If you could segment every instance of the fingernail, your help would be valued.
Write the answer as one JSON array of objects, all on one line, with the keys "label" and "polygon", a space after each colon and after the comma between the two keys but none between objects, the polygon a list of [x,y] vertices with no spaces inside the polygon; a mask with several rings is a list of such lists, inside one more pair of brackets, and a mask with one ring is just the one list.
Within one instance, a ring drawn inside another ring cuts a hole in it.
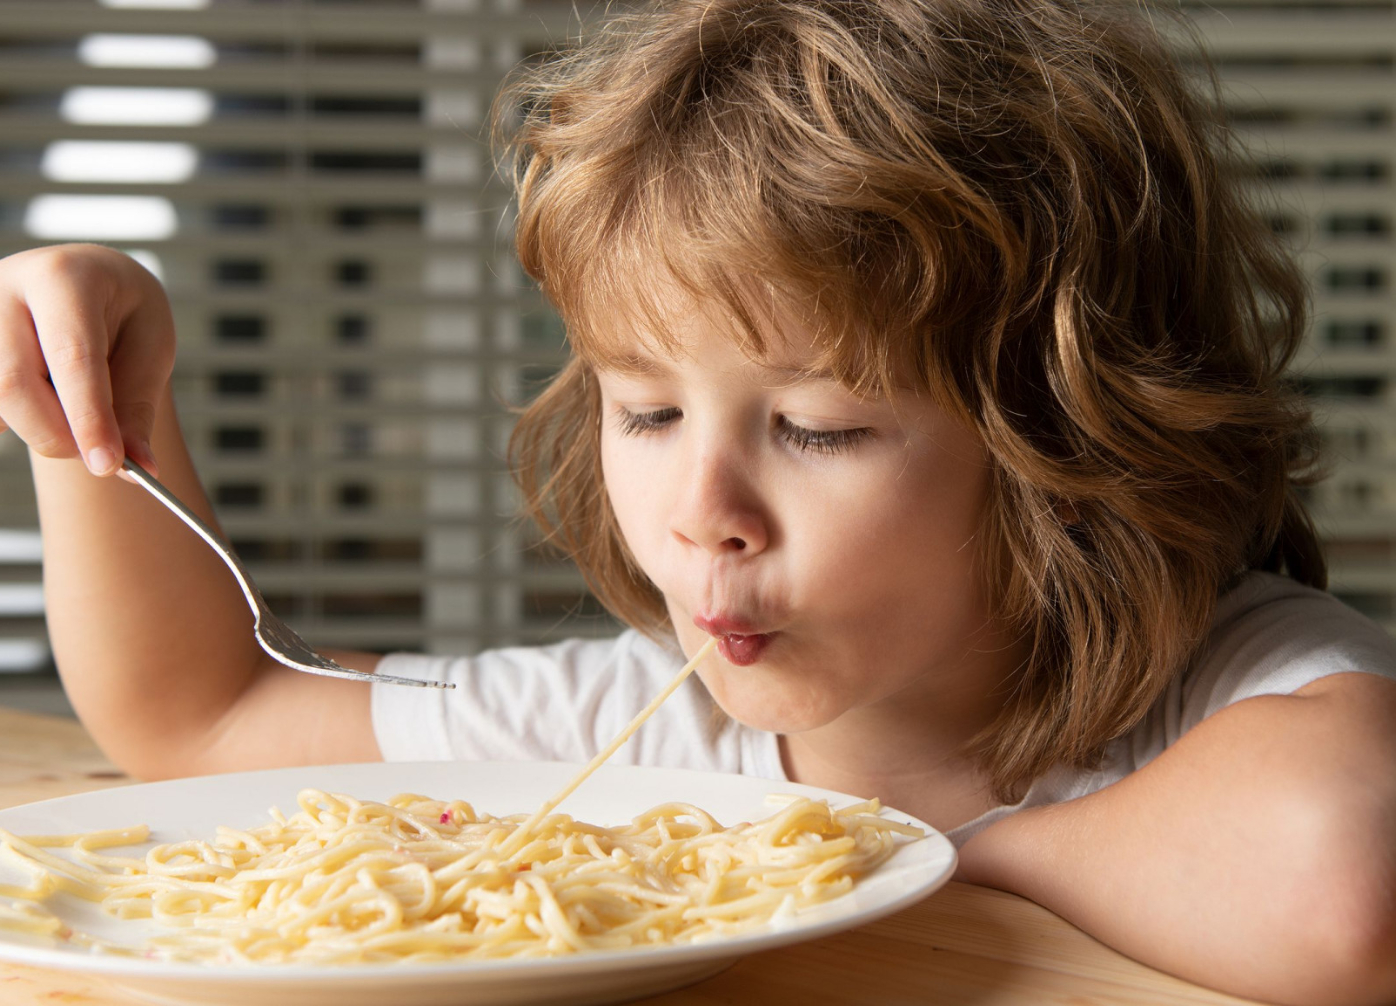
[{"label": "fingernail", "polygon": [[88,452],[87,459],[87,465],[93,474],[103,476],[108,474],[117,467],[117,459],[113,452],[103,447],[97,447]]}]

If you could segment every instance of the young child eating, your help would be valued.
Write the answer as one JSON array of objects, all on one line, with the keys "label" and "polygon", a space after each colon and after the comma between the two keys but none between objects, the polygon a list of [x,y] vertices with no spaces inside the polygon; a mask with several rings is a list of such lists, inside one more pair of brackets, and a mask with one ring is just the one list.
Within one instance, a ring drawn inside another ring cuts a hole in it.
[{"label": "young child eating", "polygon": [[346,666],[456,682],[451,693],[310,677],[273,664],[254,644],[240,595],[216,557],[142,492],[110,477],[125,452],[212,519],[180,436],[168,387],[175,335],[160,286],[129,259],[93,245],[39,249],[0,262],[0,419],[31,446],[43,525],[49,626],[63,681],[82,720],[117,763],[145,777],[378,758],[587,759],[712,635],[720,650],[617,758],[786,779],[879,798],[944,830],[960,848],[959,879],[1023,893],[1136,959],[1228,992],[1291,1003],[1379,1003],[1396,994],[1396,643],[1324,592],[1325,562],[1296,488],[1313,475],[1313,424],[1283,374],[1305,331],[1303,278],[1229,178],[1225,132],[1143,17],[1127,5],[1069,0],[673,0],[612,21],[578,49],[515,78],[500,104],[499,135],[517,186],[519,257],[567,323],[574,358],[520,420],[513,446],[528,509],[630,630],[618,638],[453,658],[332,652]]}]

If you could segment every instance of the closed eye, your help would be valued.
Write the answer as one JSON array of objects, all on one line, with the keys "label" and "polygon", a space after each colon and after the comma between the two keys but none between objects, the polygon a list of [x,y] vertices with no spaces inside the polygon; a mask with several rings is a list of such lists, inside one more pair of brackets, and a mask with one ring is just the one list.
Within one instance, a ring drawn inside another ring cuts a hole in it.
[{"label": "closed eye", "polygon": [[796,425],[783,415],[777,419],[777,425],[780,435],[799,450],[832,455],[848,450],[872,434],[872,429],[861,428],[830,430],[813,430]]},{"label": "closed eye", "polygon": [[[862,428],[827,430],[814,430],[797,425],[783,415],[776,420],[777,433],[800,451],[833,455],[850,449],[873,433],[872,429]],[[636,436],[659,431],[682,418],[682,410],[674,406],[646,412],[635,412],[618,406],[617,411],[617,424],[621,433],[627,436]]]},{"label": "closed eye", "polygon": [[620,431],[623,435],[633,436],[656,431],[682,417],[682,411],[674,406],[647,412],[635,412],[622,408],[617,408],[617,420]]}]

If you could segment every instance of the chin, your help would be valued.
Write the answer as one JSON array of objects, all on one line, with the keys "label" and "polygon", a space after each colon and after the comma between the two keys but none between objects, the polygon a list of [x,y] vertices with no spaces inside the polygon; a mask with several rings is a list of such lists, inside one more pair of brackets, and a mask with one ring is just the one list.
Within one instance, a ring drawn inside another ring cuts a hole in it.
[{"label": "chin", "polygon": [[767,687],[753,689],[733,680],[737,677],[750,671],[744,668],[725,668],[715,674],[698,673],[715,701],[726,715],[751,728],[779,734],[795,734],[821,727],[837,719],[845,709],[832,703],[822,702],[802,688],[799,695],[781,695],[784,689]]}]

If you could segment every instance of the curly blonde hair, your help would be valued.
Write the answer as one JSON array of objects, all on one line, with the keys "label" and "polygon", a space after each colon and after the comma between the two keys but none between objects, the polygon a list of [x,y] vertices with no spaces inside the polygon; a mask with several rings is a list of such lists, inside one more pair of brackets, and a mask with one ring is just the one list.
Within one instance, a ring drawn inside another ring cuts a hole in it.
[{"label": "curly blonde hair", "polygon": [[992,598],[1032,650],[1001,718],[974,742],[974,751],[1003,799],[1058,762],[1087,767],[1138,720],[1202,645],[1219,595],[1246,569],[1276,570],[1320,588],[1327,578],[1320,547],[1296,488],[1314,477],[1314,431],[1307,408],[1282,375],[1305,330],[1307,289],[1301,272],[1232,180],[1236,159],[1215,95],[1186,76],[1158,31],[1136,6],[1078,0],[672,0],[609,21],[578,47],[517,73],[496,104],[496,131],[518,194],[517,247],[523,265],[565,319],[575,357],[522,415],[510,446],[529,513],[581,569],[596,596],[621,619],[652,634],[669,631],[662,597],[630,557],[606,498],[599,466],[599,402],[591,369],[608,351],[620,312],[658,316],[657,277],[727,309],[752,356],[766,352],[762,305],[774,304],[815,329],[824,360],[852,387],[889,394],[908,384],[930,394],[979,433],[995,465],[983,536]]}]

